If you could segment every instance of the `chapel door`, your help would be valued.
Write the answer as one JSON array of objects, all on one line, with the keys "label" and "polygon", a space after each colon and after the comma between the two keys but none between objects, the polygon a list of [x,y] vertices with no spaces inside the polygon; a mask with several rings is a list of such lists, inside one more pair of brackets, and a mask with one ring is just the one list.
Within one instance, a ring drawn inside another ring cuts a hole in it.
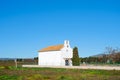
[{"label": "chapel door", "polygon": [[65,65],[68,66],[69,66],[69,60],[65,60]]}]

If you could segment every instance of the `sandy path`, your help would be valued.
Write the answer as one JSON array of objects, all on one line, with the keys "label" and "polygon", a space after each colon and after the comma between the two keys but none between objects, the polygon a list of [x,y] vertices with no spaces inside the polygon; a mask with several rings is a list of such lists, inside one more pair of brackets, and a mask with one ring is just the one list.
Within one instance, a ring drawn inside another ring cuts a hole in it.
[{"label": "sandy path", "polygon": [[107,70],[120,70],[120,66],[46,66],[32,65],[22,65],[22,67],[45,67],[49,68],[47,67],[52,68],[63,68],[76,69],[94,69]]}]

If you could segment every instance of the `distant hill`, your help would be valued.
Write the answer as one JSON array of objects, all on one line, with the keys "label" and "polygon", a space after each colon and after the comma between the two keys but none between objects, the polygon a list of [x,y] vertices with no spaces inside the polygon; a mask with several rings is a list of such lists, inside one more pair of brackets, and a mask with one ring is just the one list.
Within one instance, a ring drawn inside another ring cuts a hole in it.
[{"label": "distant hill", "polygon": [[0,58],[0,60],[15,60],[17,58]]},{"label": "distant hill", "polygon": [[96,54],[98,55],[89,56],[92,57],[102,57],[107,54]]},{"label": "distant hill", "polygon": [[116,52],[118,53],[106,54],[99,54],[91,56],[89,57],[102,57],[106,55],[110,56],[114,56],[115,55],[120,54],[120,52]]},{"label": "distant hill", "polygon": [[34,58],[0,58],[0,60],[5,60],[3,61],[8,60],[12,60],[19,59],[30,60],[34,60]]}]

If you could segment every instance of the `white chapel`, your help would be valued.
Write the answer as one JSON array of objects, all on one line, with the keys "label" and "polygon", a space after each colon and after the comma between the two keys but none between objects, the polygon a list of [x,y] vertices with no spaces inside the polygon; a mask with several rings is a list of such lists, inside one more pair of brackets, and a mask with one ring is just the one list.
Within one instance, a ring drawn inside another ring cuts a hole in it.
[{"label": "white chapel", "polygon": [[66,40],[65,39],[64,44],[56,45],[47,47],[42,49],[37,52],[39,52],[38,55],[38,65],[47,66],[72,66],[72,61],[73,53],[73,49],[71,48],[68,40]]}]

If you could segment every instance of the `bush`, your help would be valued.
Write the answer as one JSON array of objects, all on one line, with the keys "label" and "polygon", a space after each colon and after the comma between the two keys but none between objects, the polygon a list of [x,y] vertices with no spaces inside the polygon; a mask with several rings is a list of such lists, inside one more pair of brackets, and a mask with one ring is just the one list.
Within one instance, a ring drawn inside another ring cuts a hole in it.
[{"label": "bush", "polygon": [[57,80],[73,80],[72,77],[66,76],[59,76]]}]

